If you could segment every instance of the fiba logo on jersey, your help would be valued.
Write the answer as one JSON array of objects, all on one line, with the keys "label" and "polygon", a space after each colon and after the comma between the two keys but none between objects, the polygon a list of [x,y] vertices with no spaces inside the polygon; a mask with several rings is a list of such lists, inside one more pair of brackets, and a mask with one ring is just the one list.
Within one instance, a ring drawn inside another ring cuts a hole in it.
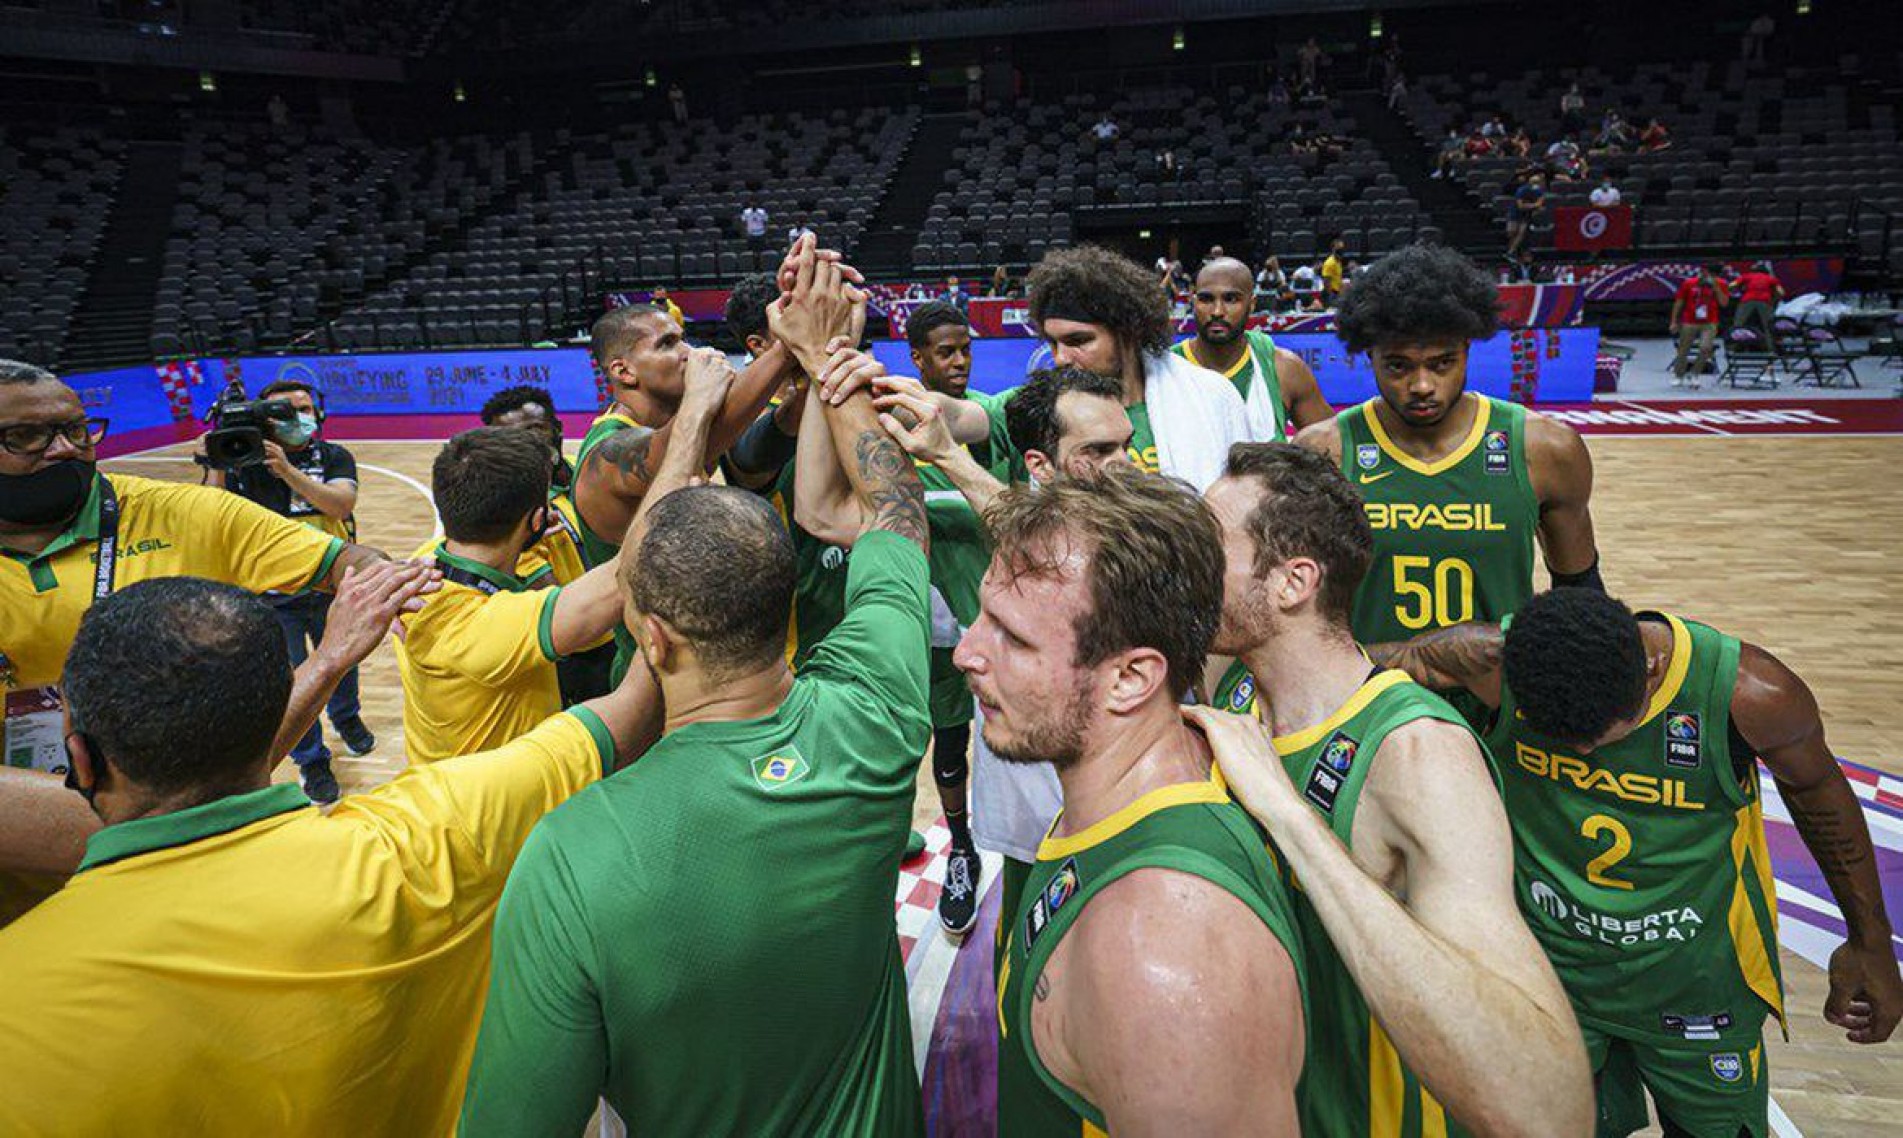
[{"label": "fiba logo on jersey", "polygon": [[1508,433],[1503,430],[1493,430],[1487,432],[1484,438],[1484,468],[1486,473],[1492,475],[1503,475],[1511,472]]},{"label": "fiba logo on jersey", "polygon": [[1541,881],[1534,881],[1530,889],[1531,898],[1534,904],[1555,921],[1564,922],[1569,914],[1569,907],[1563,898],[1552,887]]},{"label": "fiba logo on jersey", "polygon": [[1356,457],[1357,465],[1363,470],[1372,470],[1380,464],[1380,449],[1378,444],[1371,443],[1357,444],[1356,451]]},{"label": "fiba logo on jersey", "polygon": [[1695,713],[1670,711],[1665,720],[1664,762],[1669,766],[1696,770],[1700,763],[1700,743],[1701,729],[1699,715]]},{"label": "fiba logo on jersey", "polygon": [[1237,713],[1242,713],[1251,705],[1255,692],[1255,682],[1252,676],[1244,676],[1231,694],[1229,701],[1230,711]]}]

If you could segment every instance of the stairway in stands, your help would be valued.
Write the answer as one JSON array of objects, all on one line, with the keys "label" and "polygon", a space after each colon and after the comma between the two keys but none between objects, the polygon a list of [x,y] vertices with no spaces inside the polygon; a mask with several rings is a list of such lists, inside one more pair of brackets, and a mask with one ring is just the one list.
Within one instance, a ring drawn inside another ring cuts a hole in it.
[{"label": "stairway in stands", "polygon": [[854,256],[859,268],[871,278],[905,277],[911,273],[911,252],[936,193],[943,185],[943,175],[962,130],[973,120],[969,112],[924,114],[909,143],[906,153],[877,212],[873,216]]},{"label": "stairway in stands", "polygon": [[1362,134],[1379,150],[1397,178],[1442,230],[1444,243],[1476,258],[1501,255],[1505,246],[1504,234],[1489,222],[1480,202],[1458,181],[1432,178],[1432,155],[1407,120],[1387,106],[1385,98],[1374,92],[1344,93],[1340,102],[1352,113]]},{"label": "stairway in stands", "polygon": [[149,358],[153,311],[181,166],[182,145],[169,141],[129,141],[122,180],[58,361],[62,371],[82,371],[135,363]]}]

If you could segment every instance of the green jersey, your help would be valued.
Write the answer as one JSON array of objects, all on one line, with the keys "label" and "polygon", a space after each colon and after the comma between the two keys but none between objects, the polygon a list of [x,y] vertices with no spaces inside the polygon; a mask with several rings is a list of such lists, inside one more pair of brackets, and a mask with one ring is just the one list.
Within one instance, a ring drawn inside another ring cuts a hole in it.
[{"label": "green jersey", "polygon": [[1406,640],[1423,631],[1471,620],[1499,621],[1531,597],[1539,506],[1528,473],[1525,445],[1525,409],[1517,404],[1469,393],[1478,404],[1470,434],[1446,457],[1428,464],[1408,455],[1392,442],[1376,413],[1378,398],[1338,414],[1342,471],[1361,491],[1374,537],[1373,559],[1355,600],[1351,629],[1364,645]]},{"label": "green jersey", "polygon": [[1154,474],[1162,473],[1155,436],[1146,403],[1136,403],[1125,408],[1131,423],[1133,432],[1127,452],[1132,464],[1144,472]]},{"label": "green jersey", "polygon": [[465,1099],[462,1134],[580,1134],[601,1093],[639,1135],[779,1134],[924,1135],[904,975],[892,906],[915,790],[917,759],[927,745],[927,564],[916,544],[876,531],[859,540],[848,587],[849,614],[814,652],[779,708],[758,719],[691,723],[670,732],[641,759],[541,821],[514,867],[498,910],[491,984]]},{"label": "green jersey", "polygon": [[1276,347],[1272,338],[1266,333],[1251,330],[1245,332],[1247,348],[1235,364],[1225,370],[1219,370],[1198,359],[1194,350],[1195,337],[1175,343],[1171,350],[1192,364],[1217,371],[1234,384],[1246,405],[1254,384],[1262,383],[1273,413],[1274,425],[1273,439],[1279,440],[1287,437],[1289,417],[1284,401],[1276,363]]},{"label": "green jersey", "polygon": [[[578,449],[575,468],[579,472],[591,450],[611,435],[623,430],[643,427],[618,404],[612,404],[591,425]],[[621,543],[596,533],[576,509],[575,519],[583,565],[587,568],[594,568],[616,558]],[[637,648],[637,644],[623,622],[617,622],[613,630],[614,655],[609,674],[610,687],[620,684]]]},{"label": "green jersey", "polygon": [[[929,557],[931,584],[960,626],[968,627],[978,618],[979,586],[990,560],[990,546],[980,517],[952,481],[930,463],[915,463],[923,485],[931,542]],[[934,646],[932,662],[932,702],[934,727],[944,728],[967,724],[972,718],[972,697],[962,673],[951,663],[952,644],[941,643]],[[986,409],[990,430],[987,439],[968,448],[975,459],[1000,481],[1008,483],[1011,475],[1011,449],[999,398],[972,391],[967,397]],[[1001,410],[993,414],[992,404],[998,404]]]},{"label": "green jersey", "polygon": [[[1328,1058],[1307,1064],[1298,1093],[1305,1136],[1375,1136],[1409,1138],[1466,1133],[1446,1118],[1443,1108],[1404,1064],[1379,1023],[1374,1019],[1352,975],[1298,881],[1294,883],[1294,907],[1304,948],[1308,991],[1308,1055]],[[1343,706],[1321,724],[1272,740],[1293,785],[1326,821],[1337,838],[1350,849],[1359,798],[1383,740],[1396,728],[1425,718],[1467,726],[1454,708],[1399,670],[1373,674]]]},{"label": "green jersey", "polygon": [[1647,613],[1639,619],[1668,624],[1674,641],[1667,670],[1638,727],[1617,742],[1586,752],[1533,731],[1516,712],[1512,692],[1503,689],[1501,706],[1488,742],[1504,775],[1505,799],[1515,841],[1516,893],[1528,924],[1553,963],[1583,1026],[1643,1043],[1756,1037],[1766,1009],[1782,1018],[1781,980],[1775,939],[1774,884],[1764,829],[1755,756],[1734,750],[1729,711],[1741,653],[1738,640],[1676,617]]},{"label": "green jersey", "polygon": [[843,619],[850,549],[824,542],[799,526],[794,517],[795,463],[789,462],[783,466],[773,488],[772,502],[790,533],[795,556],[796,582],[792,619],[789,625],[786,651],[790,666],[797,672],[802,669],[819,643]]},{"label": "green jersey", "polygon": [[1098,891],[1128,873],[1145,868],[1167,868],[1209,880],[1245,903],[1288,951],[1300,983],[1304,970],[1302,944],[1278,865],[1250,817],[1231,801],[1218,774],[1206,782],[1177,784],[1150,792],[1103,821],[1067,837],[1048,836],[1040,846],[1015,914],[1008,914],[1004,969],[999,979],[1001,1032],[998,1085],[998,1133],[1000,1137],[1101,1134],[1106,1121],[1101,1110],[1055,1078],[1038,1057],[1031,1022],[1035,982],[1057,946]]}]

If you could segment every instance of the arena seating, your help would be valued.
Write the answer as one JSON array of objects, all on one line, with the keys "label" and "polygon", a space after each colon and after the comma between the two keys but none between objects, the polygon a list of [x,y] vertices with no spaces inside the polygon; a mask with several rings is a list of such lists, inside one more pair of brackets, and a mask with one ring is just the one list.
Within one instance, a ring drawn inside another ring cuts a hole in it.
[{"label": "arena seating", "polygon": [[[1255,227],[1281,252],[1302,257],[1316,252],[1322,234],[1346,236],[1355,251],[1385,251],[1413,239],[1425,221],[1419,207],[1367,141],[1353,138],[1353,120],[1330,109],[1271,105],[1266,93],[1231,87],[1219,94],[1171,87],[1133,90],[1111,100],[1085,93],[1009,109],[991,108],[967,127],[912,253],[915,269],[983,271],[998,264],[1035,261],[1047,246],[1067,243],[1074,237],[1074,208],[1244,205],[1254,213]],[[1309,135],[1321,134],[1346,139],[1340,154],[1294,153],[1287,143],[1298,124]],[[1106,113],[1119,126],[1119,138],[1099,144],[1090,129]],[[1163,150],[1171,150],[1179,168],[1172,176],[1156,160]]]},{"label": "arena seating", "polygon": [[52,359],[57,353],[87,281],[89,264],[98,247],[121,169],[122,143],[91,129],[65,128],[51,131],[8,125],[0,133],[0,275],[7,285],[0,295],[0,356]]},{"label": "arena seating", "polygon": [[[1903,151],[1899,151],[1894,105],[1871,102],[1838,71],[1750,72],[1740,63],[1643,64],[1614,75],[1594,67],[1520,72],[1510,77],[1429,75],[1414,83],[1406,109],[1427,149],[1423,163],[1450,126],[1464,132],[1481,117],[1498,111],[1511,125],[1525,124],[1539,154],[1561,135],[1559,96],[1575,81],[1585,96],[1593,132],[1606,108],[1616,109],[1639,128],[1654,114],[1672,131],[1673,145],[1664,152],[1591,156],[1591,180],[1558,186],[1549,202],[1583,204],[1600,172],[1610,172],[1627,202],[1640,207],[1638,245],[1659,250],[1732,246],[1759,249],[1881,239],[1871,225],[1854,229],[1858,199],[1903,211]],[[1515,158],[1486,158],[1464,163],[1462,176],[1478,207],[1504,222]],[[1551,226],[1550,215],[1534,224],[1535,244]]]}]

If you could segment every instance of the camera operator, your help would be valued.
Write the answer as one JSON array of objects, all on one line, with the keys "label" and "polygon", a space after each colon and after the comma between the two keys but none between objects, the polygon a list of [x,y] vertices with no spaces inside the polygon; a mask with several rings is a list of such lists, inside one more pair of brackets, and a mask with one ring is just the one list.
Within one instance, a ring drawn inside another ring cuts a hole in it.
[{"label": "camera operator", "polygon": [[[345,541],[355,540],[354,509],[358,495],[356,460],[346,448],[317,437],[324,414],[317,393],[307,384],[289,380],[272,383],[259,391],[258,402],[283,401],[295,414],[295,419],[269,418],[270,432],[261,441],[263,461],[228,471],[207,464],[205,483],[223,487],[278,514]],[[263,598],[275,612],[295,667],[323,637],[331,600],[330,594],[306,590],[293,593],[269,592]],[[307,794],[320,804],[335,801],[339,792],[320,724],[315,720],[291,752]],[[347,672],[329,700],[327,711],[333,727],[353,756],[373,751],[377,740],[361,720],[358,675],[354,668]],[[203,462],[207,447],[202,437],[196,455]]]}]

